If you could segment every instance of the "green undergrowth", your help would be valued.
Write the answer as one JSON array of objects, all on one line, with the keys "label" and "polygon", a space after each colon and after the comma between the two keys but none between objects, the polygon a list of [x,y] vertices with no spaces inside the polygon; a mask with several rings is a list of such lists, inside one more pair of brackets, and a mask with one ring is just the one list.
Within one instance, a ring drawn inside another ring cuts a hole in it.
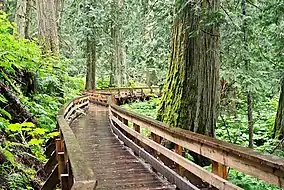
[{"label": "green undergrowth", "polygon": [[[22,116],[16,106],[10,106],[11,103],[5,98],[5,94],[0,94],[0,189],[6,190],[13,189],[21,190],[32,189],[39,189],[44,180],[43,165],[47,160],[43,151],[43,146],[48,139],[59,135],[53,132],[56,125],[56,115],[61,105],[71,98],[79,94],[84,87],[84,80],[80,77],[73,77],[68,74],[72,72],[67,69],[70,61],[64,58],[54,56],[42,53],[41,47],[37,45],[36,39],[32,41],[19,39],[14,33],[15,29],[15,24],[8,21],[6,14],[0,11],[0,84],[7,87],[21,103],[27,111],[31,113],[37,122],[37,125],[27,121],[28,118],[19,119],[18,115]],[[33,91],[28,94],[27,85],[32,79],[34,87]],[[32,77],[25,79],[28,72]]]},{"label": "green undergrowth", "polygon": [[[271,139],[271,132],[272,132],[275,115],[276,106],[277,102],[276,103],[277,98],[262,103],[258,105],[256,113],[258,118],[254,124],[254,145],[256,150],[264,152],[269,153],[274,150],[273,154],[279,156],[284,157],[283,150],[279,149],[273,150],[277,143],[277,140]],[[247,146],[248,139],[247,126],[247,120],[246,111],[244,107],[240,107],[240,110],[237,110],[238,117],[224,116],[218,120],[218,125],[216,131],[217,138],[221,140],[234,143],[243,146]],[[274,186],[238,171],[230,168],[229,175],[229,181],[247,190],[276,190],[281,189]],[[159,109],[160,98],[152,98],[148,101],[137,101],[127,104],[121,106],[126,109],[149,117],[155,119],[157,115],[158,107]],[[145,135],[149,135],[149,131],[147,131]],[[190,158],[191,157],[188,153],[187,157]]]}]

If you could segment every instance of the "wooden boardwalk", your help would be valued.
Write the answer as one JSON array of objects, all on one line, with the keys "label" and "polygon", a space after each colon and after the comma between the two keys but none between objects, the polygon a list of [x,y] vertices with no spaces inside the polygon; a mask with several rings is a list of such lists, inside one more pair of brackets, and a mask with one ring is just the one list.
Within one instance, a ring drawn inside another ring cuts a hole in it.
[{"label": "wooden boardwalk", "polygon": [[170,184],[163,178],[159,176],[150,169],[150,167],[137,157],[126,147],[118,139],[112,132],[109,125],[108,114],[108,110],[106,107],[90,104],[86,115],[82,115],[72,123],[71,127],[80,144],[80,146],[88,163],[92,168],[97,180],[97,189],[131,189],[135,190],[150,189],[175,189],[175,186]]}]

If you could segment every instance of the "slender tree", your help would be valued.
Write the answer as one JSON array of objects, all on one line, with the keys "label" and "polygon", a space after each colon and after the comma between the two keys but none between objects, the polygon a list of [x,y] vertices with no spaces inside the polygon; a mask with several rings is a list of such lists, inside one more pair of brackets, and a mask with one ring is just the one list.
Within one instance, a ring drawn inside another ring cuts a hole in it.
[{"label": "slender tree", "polygon": [[[249,141],[249,148],[253,148],[253,95],[251,91],[248,86],[246,86],[247,90],[246,94],[247,98],[247,113],[248,123]],[[246,10],[247,12],[246,4],[246,0],[242,0],[241,7],[242,7],[243,23],[242,29],[243,31],[243,37],[244,49],[244,53],[243,57],[245,64],[245,68],[248,73],[250,70],[250,62],[248,58],[246,56],[249,50],[248,51],[248,46],[247,33]]]},{"label": "slender tree", "polygon": [[86,80],[86,84],[85,89],[88,90],[95,90],[96,88],[96,78],[95,80],[96,74],[96,44],[94,39],[90,39],[88,36],[87,41],[87,69]]},{"label": "slender tree", "polygon": [[219,98],[219,30],[217,22],[210,22],[210,18],[214,18],[215,13],[219,10],[219,0],[215,0],[189,1],[181,0],[176,2],[175,9],[175,17],[172,35],[172,47],[167,78],[164,87],[164,92],[158,114],[158,119],[169,124],[170,126],[184,128],[195,132],[213,137],[215,136],[215,128],[217,117],[217,109]]}]

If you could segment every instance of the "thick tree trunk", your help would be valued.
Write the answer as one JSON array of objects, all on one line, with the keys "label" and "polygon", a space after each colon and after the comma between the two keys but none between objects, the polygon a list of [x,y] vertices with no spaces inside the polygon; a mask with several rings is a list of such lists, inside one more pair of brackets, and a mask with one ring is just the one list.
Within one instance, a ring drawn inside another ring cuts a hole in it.
[{"label": "thick tree trunk", "polygon": [[[164,92],[158,114],[157,118],[173,127],[178,127],[209,136],[214,137],[217,117],[217,108],[219,99],[219,29],[215,24],[208,26],[203,22],[207,15],[218,11],[219,5],[219,0],[208,0],[199,1],[197,0],[193,2],[185,2],[175,7],[179,14],[174,22],[172,37],[172,47],[168,74],[164,88]],[[206,161],[193,154],[192,154],[196,162],[201,165],[209,164]]]},{"label": "thick tree trunk", "polygon": [[86,83],[86,87],[85,85],[86,90],[95,90],[96,88],[96,79],[95,81],[96,73],[96,45],[94,40],[92,41],[89,40],[91,39],[87,39],[87,68]]},{"label": "thick tree trunk", "polygon": [[127,83],[127,77],[125,73],[124,72],[126,69],[125,61],[124,56],[124,49],[122,44],[121,35],[121,25],[119,22],[119,18],[120,14],[119,11],[123,6],[123,1],[119,0],[113,0],[113,5],[112,10],[113,20],[111,27],[111,35],[113,47],[112,50],[112,57],[113,55],[111,66],[111,76],[110,85],[112,86],[116,86],[120,87],[125,84]]},{"label": "thick tree trunk", "polygon": [[278,138],[280,140],[284,138],[284,79],[281,83],[281,88],[279,100],[277,112],[275,120],[274,129],[273,138]]},{"label": "thick tree trunk", "polygon": [[[172,49],[168,74],[165,85],[161,104],[158,115],[158,119],[167,123],[175,127],[179,127],[210,136],[215,137],[215,128],[217,116],[217,107],[219,99],[219,32],[218,27],[214,26],[206,27],[201,21],[205,15],[217,11],[219,6],[219,1],[215,0],[196,2],[189,3],[180,11],[180,7],[177,8],[181,13],[175,21],[172,36]],[[195,12],[199,10],[196,6],[204,7],[204,12]]]},{"label": "thick tree trunk", "polygon": [[37,14],[38,29],[40,42],[43,47],[43,51],[46,52],[50,52],[56,55],[59,54],[59,47],[58,30],[57,26],[56,17],[57,13],[56,4],[55,0],[36,0]]}]

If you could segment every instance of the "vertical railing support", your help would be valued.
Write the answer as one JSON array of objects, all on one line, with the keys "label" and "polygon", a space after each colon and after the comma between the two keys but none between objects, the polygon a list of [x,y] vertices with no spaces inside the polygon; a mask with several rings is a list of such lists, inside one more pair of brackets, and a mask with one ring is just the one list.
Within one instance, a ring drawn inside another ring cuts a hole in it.
[{"label": "vertical railing support", "polygon": [[[156,133],[151,133],[151,136],[152,140],[159,144],[161,144],[161,137],[155,134]],[[154,150],[153,153],[155,158],[158,158],[158,152]]]},{"label": "vertical railing support", "polygon": [[[142,132],[140,130],[140,126],[135,123],[133,123],[134,130],[139,133]],[[135,138],[134,142],[138,145],[139,145],[139,140]]]},{"label": "vertical railing support", "polygon": [[212,173],[213,173],[225,179],[229,178],[228,177],[228,173],[227,168],[226,166],[214,161],[212,161]]},{"label": "vertical railing support", "polygon": [[[175,144],[175,152],[180,155],[183,156],[184,156],[184,154],[182,146],[181,146],[177,144]],[[179,165],[176,165],[176,167],[177,173],[181,175],[182,177],[184,174],[185,169]]]}]

